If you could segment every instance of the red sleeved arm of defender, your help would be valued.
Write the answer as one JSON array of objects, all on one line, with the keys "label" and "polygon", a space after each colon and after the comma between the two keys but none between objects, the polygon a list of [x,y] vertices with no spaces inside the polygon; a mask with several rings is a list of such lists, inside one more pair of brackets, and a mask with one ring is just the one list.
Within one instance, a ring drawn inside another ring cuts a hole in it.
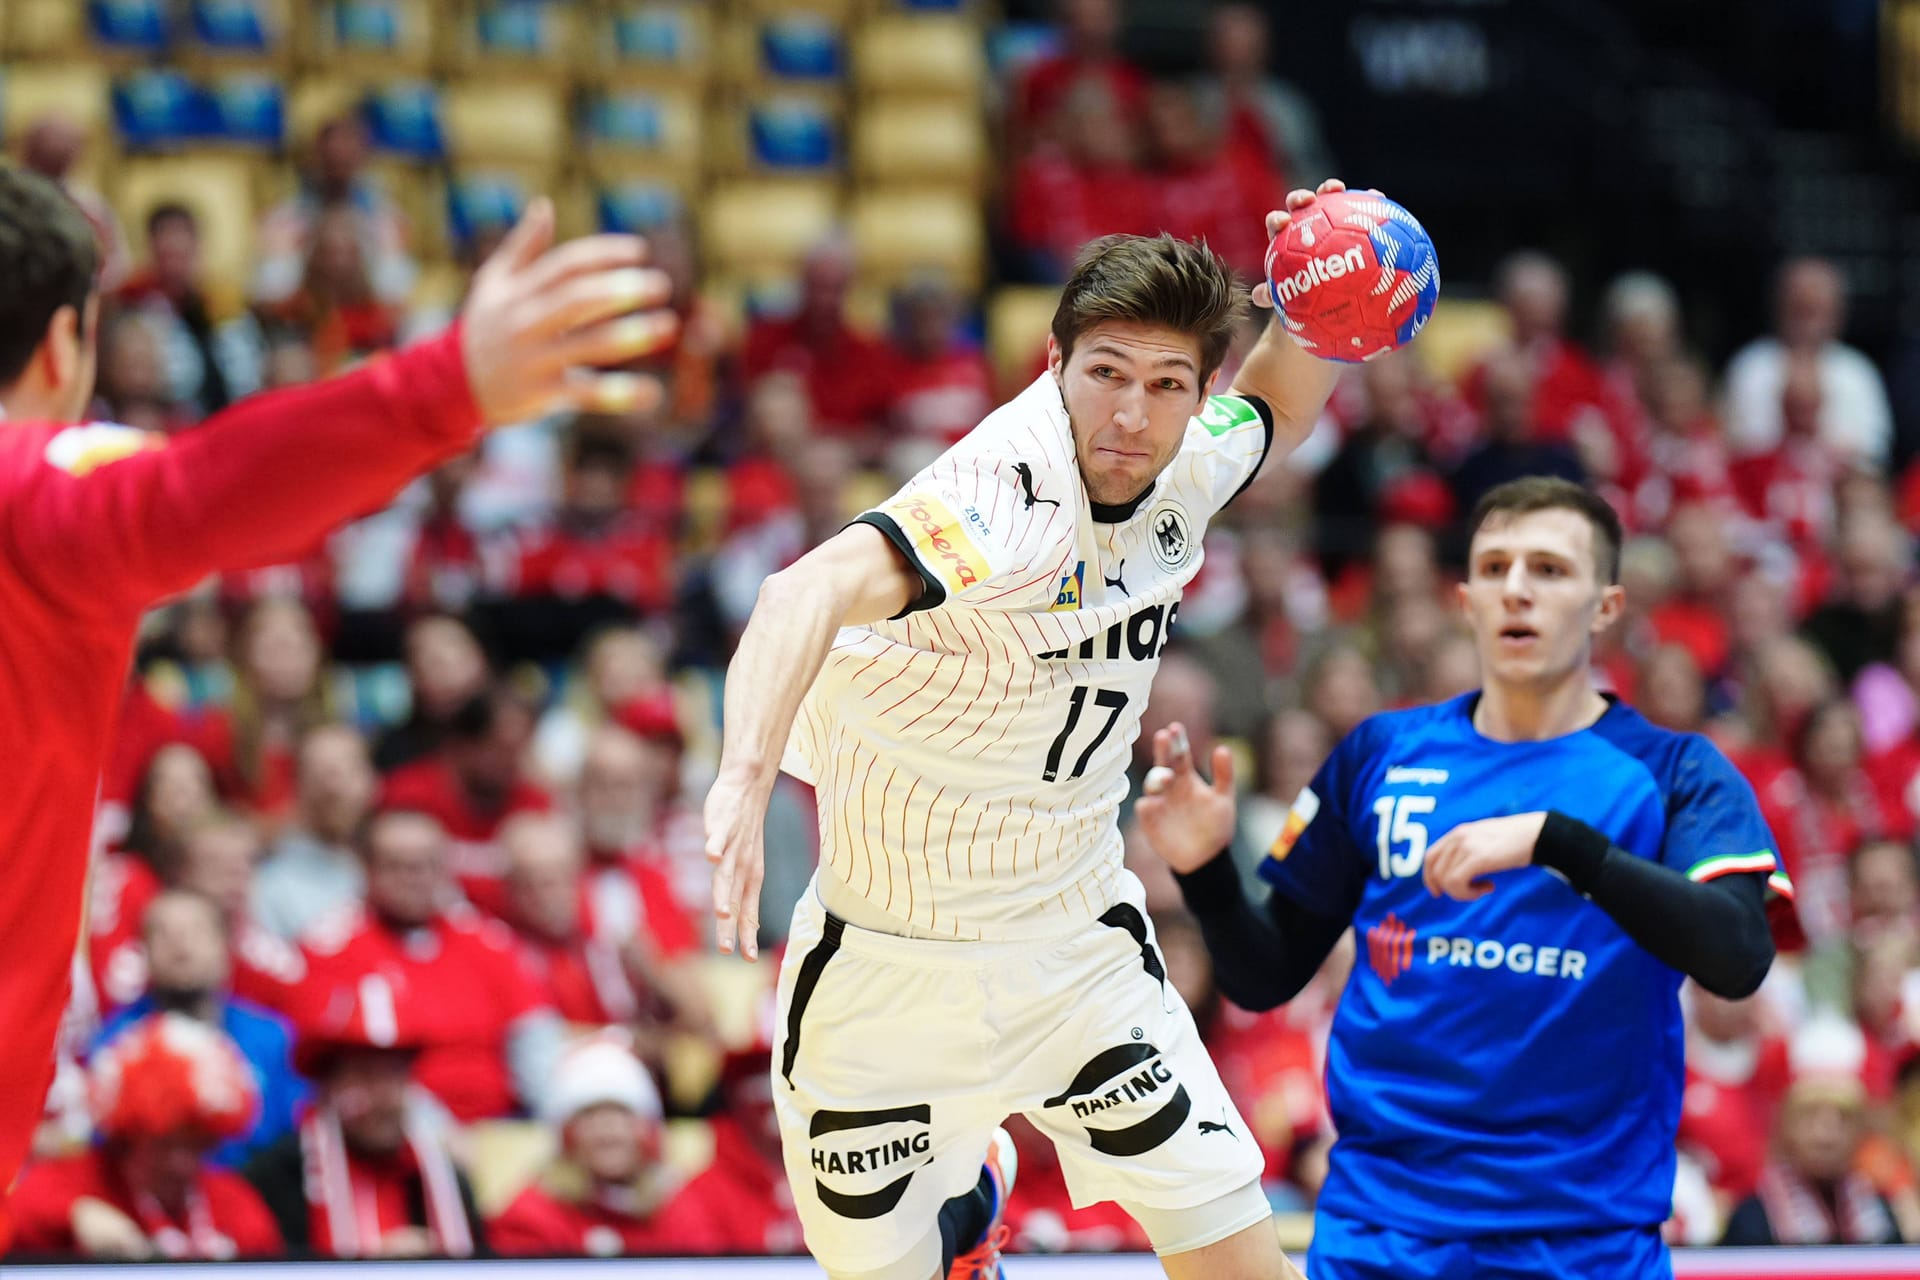
[{"label": "red sleeved arm of defender", "polygon": [[19,570],[49,601],[83,616],[131,612],[185,589],[214,570],[273,563],[299,553],[332,526],[385,504],[412,476],[472,446],[481,425],[463,366],[458,326],[438,339],[375,360],[342,378],[251,398],[170,441],[106,425],[71,427],[47,438],[41,465],[15,488],[0,520]]}]

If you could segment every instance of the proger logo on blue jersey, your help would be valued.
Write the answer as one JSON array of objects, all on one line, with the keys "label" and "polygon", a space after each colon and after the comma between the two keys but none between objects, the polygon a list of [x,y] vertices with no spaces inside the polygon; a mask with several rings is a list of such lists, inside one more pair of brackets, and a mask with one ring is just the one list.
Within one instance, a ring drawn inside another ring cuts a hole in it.
[{"label": "proger logo on blue jersey", "polygon": [[1554,945],[1433,934],[1424,938],[1390,911],[1384,919],[1366,930],[1367,959],[1370,967],[1388,986],[1419,963],[1430,967],[1490,970],[1504,969],[1517,974],[1580,981],[1586,976],[1587,956],[1582,950]]}]

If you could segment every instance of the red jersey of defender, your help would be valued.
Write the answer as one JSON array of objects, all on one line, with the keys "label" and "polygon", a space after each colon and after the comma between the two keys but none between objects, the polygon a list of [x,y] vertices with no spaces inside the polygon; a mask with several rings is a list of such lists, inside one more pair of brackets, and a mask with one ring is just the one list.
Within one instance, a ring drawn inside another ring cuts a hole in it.
[{"label": "red jersey of defender", "polygon": [[0,970],[0,1025],[8,1031],[8,1052],[0,1056],[0,1195],[10,1186],[24,1158],[53,1070],[53,1045],[68,995],[71,956],[80,934],[92,813],[142,611],[220,569],[284,562],[332,525],[383,505],[415,474],[471,447],[481,424],[462,365],[458,327],[441,338],[368,365],[338,381],[256,397],[172,439],[111,425],[0,424],[0,754],[8,773],[0,795],[0,936],[6,946]]},{"label": "red jersey of defender", "polygon": [[708,1237],[680,1208],[684,1192],[670,1198],[645,1217],[631,1212],[627,1206],[608,1204],[591,1198],[581,1201],[565,1200],[537,1183],[524,1189],[488,1227],[489,1243],[504,1256],[599,1256],[679,1254],[706,1254],[715,1252],[721,1243]]}]

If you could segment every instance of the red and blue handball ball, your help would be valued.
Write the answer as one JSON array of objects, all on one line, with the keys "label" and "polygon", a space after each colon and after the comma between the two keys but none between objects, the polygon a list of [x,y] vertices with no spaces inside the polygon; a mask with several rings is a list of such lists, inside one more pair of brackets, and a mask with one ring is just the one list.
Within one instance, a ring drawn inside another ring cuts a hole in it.
[{"label": "red and blue handball ball", "polygon": [[1440,282],[1435,246],[1421,224],[1402,205],[1371,191],[1348,191],[1319,196],[1271,241],[1266,258],[1267,279],[1282,326],[1297,344],[1318,357],[1355,363],[1373,360],[1410,342],[1429,319],[1439,296]]}]

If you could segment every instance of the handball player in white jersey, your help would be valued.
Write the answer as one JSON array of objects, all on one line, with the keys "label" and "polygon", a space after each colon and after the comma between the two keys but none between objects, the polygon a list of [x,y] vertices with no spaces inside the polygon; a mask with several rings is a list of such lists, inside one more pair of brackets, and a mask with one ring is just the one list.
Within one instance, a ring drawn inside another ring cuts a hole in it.
[{"label": "handball player in white jersey", "polygon": [[[1272,455],[1285,456],[1313,427],[1338,375],[1270,324],[1227,391],[1214,384],[1246,296],[1224,263],[1201,243],[1116,235],[1083,250],[1052,321],[1046,372],[888,500],[766,582],[726,678],[723,762],[705,808],[720,950],[755,954],[766,803],[781,767],[814,784],[819,798],[820,868],[795,913],[781,972],[773,1085],[788,1174],[811,1252],[835,1280],[996,1277],[1013,1156],[1000,1121],[1021,1112],[1056,1144],[1075,1204],[1116,1200],[1143,1225],[1170,1276],[1230,1280],[1296,1276],[1280,1250],[1259,1180],[1263,1162],[1166,974],[1116,827],[1131,745],[1184,588],[1200,568],[1205,527]],[[1315,197],[1301,190],[1267,220],[1272,235]]]}]

